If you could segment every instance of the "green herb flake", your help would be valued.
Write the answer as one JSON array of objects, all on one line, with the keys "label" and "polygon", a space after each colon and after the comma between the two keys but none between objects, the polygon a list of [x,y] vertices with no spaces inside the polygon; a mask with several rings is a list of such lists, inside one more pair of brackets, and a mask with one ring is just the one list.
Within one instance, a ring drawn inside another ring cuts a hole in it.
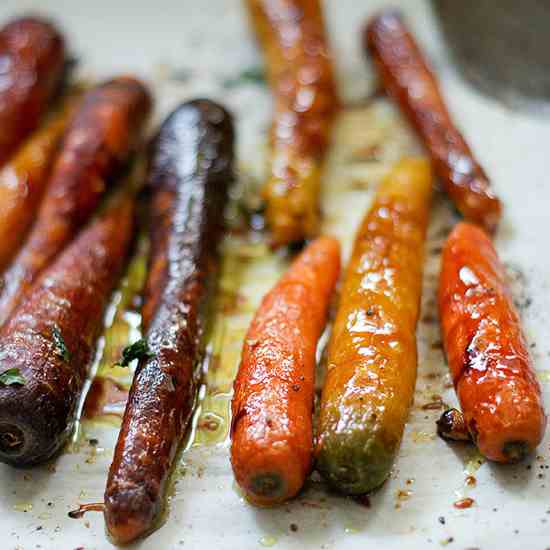
[{"label": "green herb flake", "polygon": [[246,84],[252,84],[261,85],[265,84],[266,80],[266,76],[264,71],[262,67],[251,67],[244,70],[239,74],[233,78],[226,79],[223,83],[224,88],[234,88]]},{"label": "green herb flake", "polygon": [[21,374],[19,368],[10,368],[0,374],[0,384],[7,386],[17,384],[21,385],[25,385],[26,380]]},{"label": "green herb flake", "polygon": [[70,359],[70,353],[65,343],[64,339],[58,326],[55,324],[52,330],[52,335],[54,343],[56,347],[56,350],[59,356],[67,363]]},{"label": "green herb flake", "polygon": [[121,361],[115,364],[115,366],[126,367],[135,359],[139,360],[152,357],[155,355],[149,350],[146,340],[140,339],[132,344],[125,347],[122,351],[122,356]]}]

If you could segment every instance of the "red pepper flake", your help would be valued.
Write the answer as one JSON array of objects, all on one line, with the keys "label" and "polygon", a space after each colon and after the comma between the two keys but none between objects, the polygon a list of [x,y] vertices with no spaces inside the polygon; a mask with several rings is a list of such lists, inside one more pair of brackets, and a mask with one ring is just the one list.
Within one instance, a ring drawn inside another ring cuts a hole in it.
[{"label": "red pepper flake", "polygon": [[474,499],[467,497],[454,502],[453,506],[458,509],[466,509],[471,507],[474,503]]}]

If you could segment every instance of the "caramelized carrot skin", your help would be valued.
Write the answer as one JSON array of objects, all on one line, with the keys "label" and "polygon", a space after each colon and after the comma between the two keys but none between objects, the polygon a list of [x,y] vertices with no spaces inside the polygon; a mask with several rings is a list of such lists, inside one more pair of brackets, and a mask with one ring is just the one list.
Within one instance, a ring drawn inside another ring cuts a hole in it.
[{"label": "caramelized carrot skin", "polygon": [[416,42],[407,29],[401,16],[396,11],[387,11],[373,18],[365,30],[365,47],[369,49],[386,90],[398,104],[424,143],[431,156],[435,171],[448,195],[465,218],[492,231],[497,227],[501,214],[501,203],[492,191],[489,179],[475,158],[470,148],[454,124],[443,99],[435,76],[428,66]]},{"label": "caramelized carrot skin", "polygon": [[382,182],[373,205],[358,230],[351,258],[346,270],[337,313],[328,348],[327,374],[322,393],[316,454],[318,471],[337,489],[348,494],[361,494],[380,486],[388,476],[400,443],[414,393],[417,365],[416,337],[415,332],[420,306],[424,240],[429,214],[432,181],[429,164],[425,159],[401,159]]},{"label": "caramelized carrot skin", "polygon": [[229,185],[233,178],[233,129],[231,117],[222,107],[208,100],[197,100],[183,104],[163,123],[153,149],[148,181],[153,191],[151,210],[151,255],[143,309],[143,321],[147,343],[152,357],[140,361],[131,388],[105,491],[105,519],[109,533],[118,544],[128,543],[145,534],[153,528],[163,505],[170,471],[190,417],[194,403],[196,386],[194,372],[200,354],[200,342],[204,321],[202,308],[209,295],[208,289],[215,281],[218,245],[222,236],[223,212]]},{"label": "caramelized carrot skin", "polygon": [[32,135],[0,171],[0,273],[5,269],[22,243],[29,230],[44,192],[53,160],[74,105],[74,100],[69,100],[68,104]]},{"label": "caramelized carrot skin", "polygon": [[[79,235],[42,274],[10,319],[0,330],[0,372],[16,367],[26,381],[25,385],[0,386],[0,461],[20,466],[44,462],[60,449],[71,434],[77,407],[88,369],[93,359],[96,342],[102,330],[104,310],[121,271],[132,236],[133,218],[133,201],[128,197],[112,206]],[[65,356],[56,336],[56,330],[68,352]]]},{"label": "caramelized carrot skin", "polygon": [[270,138],[269,178],[264,187],[267,221],[271,229],[273,245],[280,246],[318,234],[320,220],[319,203],[320,177],[322,158],[328,146],[332,123],[339,104],[324,23],[322,10],[319,0],[246,0],[256,34],[264,52],[270,85],[274,98],[274,110]]},{"label": "caramelized carrot skin", "polygon": [[139,81],[128,77],[121,77],[107,82],[86,93],[65,134],[47,186],[47,190],[28,238],[3,277],[3,286],[0,291],[0,325],[6,320],[38,275],[74,236],[75,232],[89,219],[114,178],[120,173],[137,144],[151,105],[149,93]]},{"label": "caramelized carrot skin", "polygon": [[309,245],[293,263],[277,284],[264,298],[249,328],[243,348],[241,365],[234,385],[231,460],[236,479],[251,502],[262,505],[272,505],[285,501],[298,493],[311,469],[313,452],[312,412],[313,408],[316,346],[326,322],[329,303],[339,274],[340,260],[338,240],[328,237],[320,237]]},{"label": "caramelized carrot skin", "polygon": [[50,101],[59,87],[62,79],[66,57],[65,47],[63,38],[56,28],[48,21],[34,17],[24,17],[12,21],[0,30],[0,60],[2,60],[2,84],[0,95],[0,166],[4,163],[30,132],[36,128]]},{"label": "caramelized carrot skin", "polygon": [[519,317],[507,287],[505,271],[489,238],[480,228],[467,223],[457,225],[448,238],[443,251],[439,293],[439,307],[443,339],[454,384],[468,428],[480,451],[489,459],[500,462],[513,462],[521,459],[538,445],[542,439],[546,425],[546,416],[543,409],[540,386],[534,372]]}]

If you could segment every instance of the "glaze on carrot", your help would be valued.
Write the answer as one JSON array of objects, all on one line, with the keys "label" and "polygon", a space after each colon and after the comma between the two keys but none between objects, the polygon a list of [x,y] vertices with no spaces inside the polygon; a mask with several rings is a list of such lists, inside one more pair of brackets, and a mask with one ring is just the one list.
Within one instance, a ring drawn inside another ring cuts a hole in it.
[{"label": "glaze on carrot", "polygon": [[12,21],[0,30],[0,58],[1,62],[0,109],[0,166],[4,163],[29,134],[37,127],[50,102],[59,88],[62,80],[66,59],[64,39],[59,32],[49,21],[35,17],[23,17]]},{"label": "glaze on carrot", "polygon": [[60,111],[56,113],[23,144],[0,171],[0,273],[5,269],[21,245],[31,226],[44,193],[54,158],[74,105],[75,98],[70,98],[68,102]]},{"label": "glaze on carrot", "polygon": [[21,298],[30,287],[41,271],[53,260],[91,216],[110,185],[127,164],[129,157],[137,145],[151,106],[151,101],[147,90],[139,81],[128,77],[120,77],[99,85],[85,94],[66,132],[47,185],[47,191],[41,204],[34,224],[23,246],[3,276],[3,284],[0,290],[0,325],[7,320]]},{"label": "glaze on carrot", "polygon": [[196,100],[181,105],[164,122],[153,145],[148,181],[152,191],[151,218],[151,253],[142,314],[143,326],[149,354],[140,360],[132,384],[105,491],[105,518],[108,531],[116,543],[125,544],[151,531],[162,510],[168,486],[168,478],[194,406],[196,388],[195,369],[201,353],[201,337],[205,322],[204,306],[216,281],[218,257],[217,250],[223,230],[223,210],[233,178],[234,140],[232,118],[222,107],[208,100]]},{"label": "glaze on carrot", "polygon": [[9,369],[17,369],[25,384],[0,385],[0,461],[19,466],[42,463],[60,450],[72,433],[78,403],[90,365],[93,360],[96,342],[103,328],[104,310],[121,272],[133,234],[133,198],[120,198],[86,228],[79,235],[40,276],[9,320],[0,330],[0,374]]},{"label": "glaze on carrot", "polygon": [[432,181],[429,162],[423,159],[410,158],[399,161],[379,186],[374,203],[357,232],[353,252],[346,271],[338,308],[328,348],[327,374],[322,393],[316,453],[318,470],[333,487],[347,494],[363,494],[382,484],[388,476],[399,447],[414,392],[417,371],[416,326],[420,307],[424,242],[429,213]]},{"label": "glaze on carrot", "polygon": [[469,220],[483,226],[490,231],[495,230],[501,215],[501,204],[491,188],[490,181],[452,120],[439,89],[437,79],[428,66],[419,47],[407,28],[400,14],[395,11],[386,11],[372,18],[365,30],[364,40],[365,46],[369,51],[380,74],[385,90],[397,103],[423,142],[431,157],[435,171],[444,189],[462,215]]},{"label": "glaze on carrot", "polygon": [[247,5],[256,34],[264,53],[269,82],[274,98],[274,110],[270,138],[269,176],[263,191],[266,202],[266,218],[271,231],[272,241],[275,247],[318,235],[320,221],[319,192],[323,156],[328,146],[333,119],[338,107],[338,98],[320,0],[247,0]]},{"label": "glaze on carrot", "polygon": [[339,242],[332,237],[319,237],[308,246],[293,263],[276,285],[264,298],[250,326],[244,343],[241,364],[235,381],[232,405],[232,431],[231,460],[235,478],[251,502],[261,505],[277,504],[297,495],[311,469],[313,453],[312,411],[313,407],[316,349],[318,340],[326,323],[329,303],[338,277],[340,265]]},{"label": "glaze on carrot", "polygon": [[507,287],[505,271],[489,238],[480,228],[468,223],[459,223],[451,233],[443,249],[439,291],[439,308],[443,340],[452,377],[469,432],[481,453],[491,460],[501,462],[516,462],[535,449],[543,437],[547,421],[542,402],[540,385],[534,372],[519,317]]}]

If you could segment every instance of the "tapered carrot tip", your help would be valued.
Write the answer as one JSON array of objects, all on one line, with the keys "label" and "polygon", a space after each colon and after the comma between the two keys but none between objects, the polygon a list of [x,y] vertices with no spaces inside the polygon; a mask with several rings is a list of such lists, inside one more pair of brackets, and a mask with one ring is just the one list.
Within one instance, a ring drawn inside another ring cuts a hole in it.
[{"label": "tapered carrot tip", "polygon": [[8,455],[13,455],[18,454],[21,449],[25,446],[25,437],[22,431],[18,427],[13,424],[5,424],[0,427],[0,453]]},{"label": "tapered carrot tip", "polygon": [[105,500],[105,510],[104,514],[107,530],[109,535],[116,544],[123,545],[128,544],[142,537],[152,530],[158,510],[158,505],[149,497],[146,486],[137,486],[127,490],[122,494],[118,493],[116,499],[111,499],[107,494]]}]

